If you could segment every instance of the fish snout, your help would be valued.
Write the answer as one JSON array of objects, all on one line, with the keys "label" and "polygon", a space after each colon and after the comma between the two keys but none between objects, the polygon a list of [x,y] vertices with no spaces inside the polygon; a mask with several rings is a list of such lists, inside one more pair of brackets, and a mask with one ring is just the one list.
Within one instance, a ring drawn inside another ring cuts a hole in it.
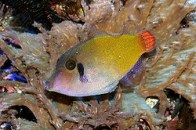
[{"label": "fish snout", "polygon": [[44,80],[44,86],[46,90],[50,90],[50,83],[47,79],[45,82]]}]

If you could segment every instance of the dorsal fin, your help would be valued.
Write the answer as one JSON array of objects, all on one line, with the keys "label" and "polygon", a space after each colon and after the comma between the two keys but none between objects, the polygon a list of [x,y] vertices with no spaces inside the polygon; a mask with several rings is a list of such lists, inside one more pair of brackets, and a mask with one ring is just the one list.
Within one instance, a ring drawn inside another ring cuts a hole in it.
[{"label": "dorsal fin", "polygon": [[142,45],[145,52],[149,52],[153,50],[155,47],[155,39],[153,35],[148,31],[146,31],[140,34],[142,39]]}]

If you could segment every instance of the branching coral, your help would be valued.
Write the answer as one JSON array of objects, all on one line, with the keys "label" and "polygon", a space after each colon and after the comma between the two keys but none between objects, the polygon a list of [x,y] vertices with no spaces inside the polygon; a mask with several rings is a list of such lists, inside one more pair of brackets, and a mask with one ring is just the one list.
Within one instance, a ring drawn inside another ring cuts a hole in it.
[{"label": "branching coral", "polygon": [[[196,65],[195,60],[196,38],[196,16],[195,12],[196,4],[188,0],[163,0],[159,1],[153,0],[95,0],[89,1],[83,0],[74,7],[76,9],[69,14],[70,19],[58,24],[54,24],[50,31],[47,31],[38,24],[33,24],[42,32],[38,34],[23,33],[12,30],[9,24],[0,24],[3,29],[0,33],[0,67],[2,67],[8,59],[12,61],[13,70],[8,72],[0,71],[0,128],[2,128],[4,123],[10,123],[14,129],[24,129],[28,127],[32,129],[123,129],[150,129],[154,130],[159,129],[194,129],[195,125],[190,123],[196,118],[196,92],[195,83],[196,77],[195,73]],[[157,48],[156,53],[152,56],[145,56],[147,60],[145,65],[145,69],[137,85],[129,88],[120,85],[115,92],[100,96],[99,104],[94,97],[85,98],[82,102],[77,99],[56,93],[46,92],[44,86],[44,82],[55,68],[56,63],[60,55],[79,42],[90,38],[99,34],[119,35],[125,33],[139,33],[147,29],[152,32],[156,38]],[[26,106],[34,115],[37,121],[29,121],[23,118],[16,117],[16,113],[20,114],[20,111],[13,110],[15,106]],[[14,71],[19,72],[27,79],[28,83],[23,83],[16,81],[10,81],[3,78]],[[168,94],[168,90],[178,95],[178,98],[173,99],[177,105],[172,108],[175,118],[168,119],[167,110],[171,110],[172,102]],[[158,111],[154,111],[145,101],[147,97],[157,97],[159,100]],[[60,10],[66,6],[66,2],[61,1],[62,7],[58,9],[62,17],[66,12],[67,6],[64,10]],[[181,98],[184,102],[184,106],[177,104]],[[187,114],[183,118],[182,113],[193,113]],[[12,44],[17,44],[19,48],[14,47]],[[5,39],[10,40],[8,45]],[[8,91],[10,87],[13,91]],[[173,122],[173,128],[170,126]]]}]

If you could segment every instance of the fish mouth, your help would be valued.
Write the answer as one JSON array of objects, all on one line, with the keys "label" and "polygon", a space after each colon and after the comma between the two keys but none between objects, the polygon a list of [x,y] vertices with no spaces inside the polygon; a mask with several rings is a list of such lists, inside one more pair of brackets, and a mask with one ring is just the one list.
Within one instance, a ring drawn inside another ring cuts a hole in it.
[{"label": "fish mouth", "polygon": [[[52,87],[51,82],[52,81],[48,81],[48,80],[44,82],[44,86],[45,90],[50,91],[54,91],[55,93],[54,87]],[[60,92],[59,91],[59,93],[60,93]]]},{"label": "fish mouth", "polygon": [[50,82],[48,80],[44,82],[44,87],[46,90],[50,90],[50,86],[49,88],[50,84]]}]

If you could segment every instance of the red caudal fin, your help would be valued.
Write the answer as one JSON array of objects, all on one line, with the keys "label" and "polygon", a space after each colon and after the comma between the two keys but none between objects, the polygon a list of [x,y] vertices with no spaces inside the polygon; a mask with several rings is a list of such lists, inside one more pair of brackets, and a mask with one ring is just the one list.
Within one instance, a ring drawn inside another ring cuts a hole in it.
[{"label": "red caudal fin", "polygon": [[142,44],[144,45],[142,45],[144,49],[145,52],[149,52],[153,50],[155,47],[155,39],[153,35],[148,31],[146,31],[140,34],[142,38]]}]

